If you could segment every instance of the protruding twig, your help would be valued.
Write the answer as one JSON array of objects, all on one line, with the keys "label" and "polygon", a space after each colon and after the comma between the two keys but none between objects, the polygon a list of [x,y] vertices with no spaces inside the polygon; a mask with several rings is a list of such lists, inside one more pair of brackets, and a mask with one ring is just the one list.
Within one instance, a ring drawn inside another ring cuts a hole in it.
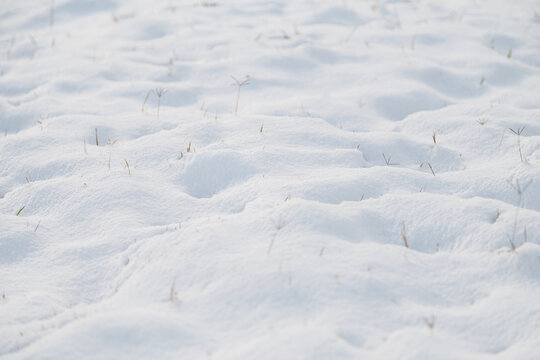
[{"label": "protruding twig", "polygon": [[249,84],[250,78],[248,74],[243,81],[240,81],[233,76],[231,74],[231,77],[234,81],[235,83],[231,85],[236,86],[237,86],[237,95],[235,107],[235,115],[237,115],[238,106],[239,102],[240,92],[241,87]]},{"label": "protruding twig", "polygon": [[514,189],[518,194],[520,197],[520,203],[521,201],[521,197],[528,187],[532,182],[532,180],[529,181],[526,185],[522,187],[519,183],[519,181],[520,180],[516,179],[515,184],[509,181],[507,181]]},{"label": "protruding twig", "polygon": [[382,155],[384,159],[387,166],[395,166],[400,164],[398,163],[392,163],[391,160],[391,156],[386,157],[386,156],[383,152]]},{"label": "protruding twig", "polygon": [[129,163],[128,163],[127,159],[124,159],[125,163],[127,167],[129,177],[131,175]]},{"label": "protruding twig", "polygon": [[428,161],[428,165],[433,175],[434,177],[435,175],[435,174],[432,166]]},{"label": "protruding twig", "polygon": [[486,123],[487,125],[488,119],[484,118],[480,118],[480,119],[475,120],[479,125],[484,126]]},{"label": "protruding twig", "polygon": [[159,120],[159,116],[160,106],[161,98],[167,91],[166,89],[160,88],[156,88],[155,92],[157,97],[158,97],[158,101],[157,116],[157,120]]},{"label": "protruding twig", "polygon": [[[509,181],[508,182],[516,192],[518,195],[518,204],[516,208],[516,213],[514,219],[513,229],[512,236],[509,240],[511,246],[513,251],[516,249],[515,242],[516,235],[519,215],[519,211],[522,205],[522,200],[523,194],[532,182],[532,180],[528,182],[525,186],[521,186],[518,179],[516,179],[515,184]],[[526,241],[526,229],[524,235]]]},{"label": "protruding twig", "polygon": [[402,222],[401,225],[401,235],[403,239],[405,247],[408,248],[409,248],[408,243],[406,231],[404,222]]},{"label": "protruding twig", "polygon": [[171,302],[175,302],[175,301],[177,297],[177,292],[175,290],[175,282],[173,282],[171,286],[169,300]]},{"label": "protruding twig", "polygon": [[267,252],[267,254],[270,254],[271,251],[276,237],[280,230],[286,226],[288,224],[282,219],[281,215],[276,222],[272,218],[271,221],[274,226],[276,230],[276,232],[273,236],[269,245]]},{"label": "protruding twig", "polygon": [[430,330],[430,332],[434,332],[433,331],[435,324],[436,319],[434,315],[431,315],[429,318],[427,317],[424,318],[424,321],[426,325],[427,325]]},{"label": "protruding twig", "polygon": [[521,144],[520,141],[520,137],[523,132],[523,131],[525,128],[525,126],[521,127],[523,128],[519,128],[516,130],[509,128],[509,130],[515,134],[517,136],[518,140],[518,146],[520,157],[521,162],[527,162],[526,156],[522,154]]},{"label": "protruding twig", "polygon": [[146,95],[141,109],[141,112],[144,112],[144,108],[147,101],[149,97],[152,92],[152,90],[149,90]]}]

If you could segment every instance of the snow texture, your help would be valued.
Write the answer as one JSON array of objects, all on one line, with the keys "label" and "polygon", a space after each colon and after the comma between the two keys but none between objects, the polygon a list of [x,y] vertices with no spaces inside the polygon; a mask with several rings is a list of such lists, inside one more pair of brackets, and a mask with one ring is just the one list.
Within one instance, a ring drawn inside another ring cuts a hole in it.
[{"label": "snow texture", "polygon": [[540,0],[294,0],[153,0],[2,0],[0,10],[0,356],[4,359],[417,359],[532,360],[540,358]]}]

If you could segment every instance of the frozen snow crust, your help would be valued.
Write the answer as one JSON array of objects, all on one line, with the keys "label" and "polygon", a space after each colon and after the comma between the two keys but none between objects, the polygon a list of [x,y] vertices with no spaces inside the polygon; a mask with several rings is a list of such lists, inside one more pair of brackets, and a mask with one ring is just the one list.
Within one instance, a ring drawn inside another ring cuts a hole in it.
[{"label": "frozen snow crust", "polygon": [[[1,2],[0,20],[0,357],[7,359],[475,359],[540,359],[540,1],[337,1],[56,0],[51,13],[51,1],[21,0]],[[250,78],[241,89],[236,115],[237,88],[231,74],[240,82]]]}]

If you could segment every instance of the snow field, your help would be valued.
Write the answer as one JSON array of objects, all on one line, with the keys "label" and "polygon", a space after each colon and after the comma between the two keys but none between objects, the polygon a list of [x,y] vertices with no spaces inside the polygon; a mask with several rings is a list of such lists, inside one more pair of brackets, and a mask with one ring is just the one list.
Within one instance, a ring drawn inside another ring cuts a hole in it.
[{"label": "snow field", "polygon": [[[540,3],[536,1],[216,1],[125,1],[55,0],[53,19],[49,2],[26,0],[1,4],[0,15],[0,179],[0,356],[7,358],[364,359],[537,359],[540,352],[540,127]],[[234,114],[238,90],[230,76],[250,82],[240,89],[238,112]]]}]

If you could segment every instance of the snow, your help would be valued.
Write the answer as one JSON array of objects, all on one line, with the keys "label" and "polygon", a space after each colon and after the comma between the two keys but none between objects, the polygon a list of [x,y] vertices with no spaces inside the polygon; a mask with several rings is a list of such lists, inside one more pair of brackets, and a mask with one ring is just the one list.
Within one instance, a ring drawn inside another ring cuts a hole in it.
[{"label": "snow", "polygon": [[[377,1],[143,0],[19,0],[0,4],[0,357],[7,359],[159,358],[176,359],[539,359],[540,343],[540,2],[536,0]],[[247,83],[239,88],[231,76]]]}]

